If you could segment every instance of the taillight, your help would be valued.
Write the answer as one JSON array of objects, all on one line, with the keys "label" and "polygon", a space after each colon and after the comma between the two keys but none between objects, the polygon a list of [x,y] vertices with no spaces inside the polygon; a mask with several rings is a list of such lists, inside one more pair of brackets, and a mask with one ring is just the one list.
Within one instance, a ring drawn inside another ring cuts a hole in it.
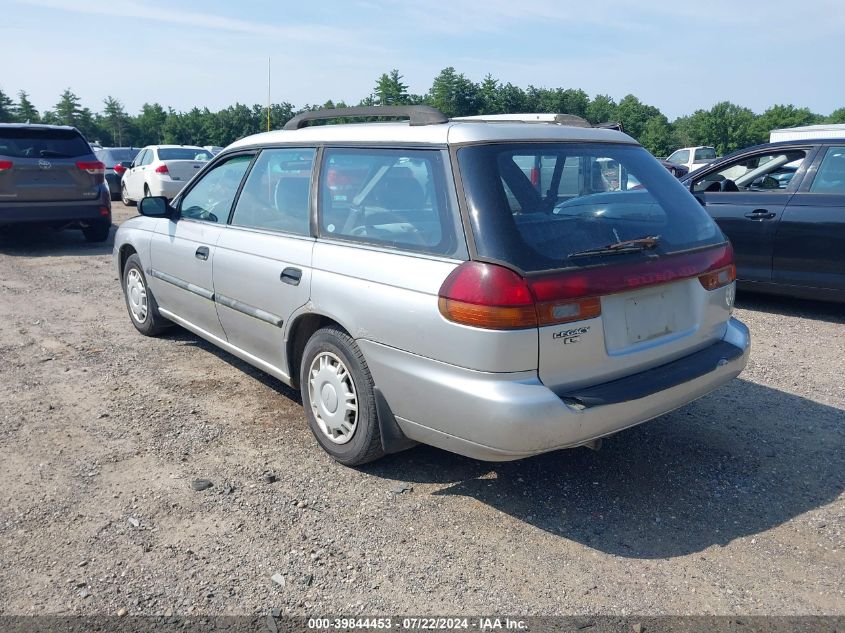
[{"label": "taillight", "polygon": [[444,317],[451,321],[471,326],[489,329],[512,329],[538,327],[534,299],[526,281],[512,270],[499,266],[478,262],[466,262],[454,270],[443,283],[439,295],[439,308]]},{"label": "taillight", "polygon": [[489,329],[517,329],[559,324],[601,316],[601,297],[630,290],[698,277],[703,287],[712,290],[731,283],[735,278],[732,248],[727,244],[716,248],[685,254],[665,256],[633,264],[596,267],[523,278],[515,272],[501,266],[479,262],[466,262],[457,267],[446,279],[439,292],[439,308],[444,317],[457,323]]},{"label": "taillight", "polygon": [[0,171],[9,170],[12,168],[14,162],[6,160],[2,160],[1,162],[0,160]]},{"label": "taillight", "polygon": [[709,270],[706,273],[699,276],[699,280],[702,286],[708,291],[717,289],[733,282],[736,278],[736,269],[732,247],[728,243],[725,247],[721,257],[712,263]]},{"label": "taillight", "polygon": [[154,171],[159,174],[169,174],[168,168],[166,164],[162,164],[158,166],[157,166]]},{"label": "taillight", "polygon": [[87,172],[89,175],[95,176],[95,180],[100,183],[104,182],[105,167],[104,163],[97,161],[76,161],[76,167]]},{"label": "taillight", "polygon": [[115,164],[112,169],[116,174],[121,175],[126,171],[126,167],[120,164]]}]

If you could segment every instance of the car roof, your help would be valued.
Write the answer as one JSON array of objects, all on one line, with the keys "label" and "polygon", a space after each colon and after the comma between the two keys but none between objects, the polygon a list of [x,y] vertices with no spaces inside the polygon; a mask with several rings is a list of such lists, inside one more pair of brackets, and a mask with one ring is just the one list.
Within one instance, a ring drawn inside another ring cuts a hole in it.
[{"label": "car roof", "polygon": [[280,144],[337,142],[344,143],[406,143],[439,145],[507,141],[564,141],[609,142],[629,144],[639,144],[632,137],[613,129],[576,127],[549,123],[502,121],[466,121],[450,120],[444,123],[424,125],[411,125],[407,122],[363,123],[312,126],[294,130],[277,130],[249,136],[234,142],[226,149]]},{"label": "car roof", "polygon": [[191,145],[165,144],[154,144],[145,146],[140,149],[149,149],[153,148],[158,149],[182,148],[189,149],[197,149],[203,151],[209,151],[204,148],[199,146]]},{"label": "car roof", "polygon": [[67,131],[70,130],[79,132],[74,126],[56,125],[37,123],[0,123],[0,129],[16,128],[25,129],[59,130],[63,130]]}]

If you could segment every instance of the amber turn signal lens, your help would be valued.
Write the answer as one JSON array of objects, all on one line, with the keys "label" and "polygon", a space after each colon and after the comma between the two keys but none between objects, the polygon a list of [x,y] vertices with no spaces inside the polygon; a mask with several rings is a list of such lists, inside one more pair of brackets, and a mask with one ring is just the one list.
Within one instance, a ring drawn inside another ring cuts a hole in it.
[{"label": "amber turn signal lens", "polygon": [[537,317],[533,305],[519,306],[488,306],[469,303],[440,297],[438,303],[441,314],[449,320],[465,325],[487,329],[515,329],[537,327]]},{"label": "amber turn signal lens", "polygon": [[710,291],[728,285],[736,279],[736,268],[734,264],[727,266],[700,276],[699,281],[706,290]]}]

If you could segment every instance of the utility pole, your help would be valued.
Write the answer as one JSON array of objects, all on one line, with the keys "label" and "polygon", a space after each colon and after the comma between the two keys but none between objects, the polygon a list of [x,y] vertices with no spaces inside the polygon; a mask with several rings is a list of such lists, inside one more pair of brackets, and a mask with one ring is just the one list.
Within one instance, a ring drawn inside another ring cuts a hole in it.
[{"label": "utility pole", "polygon": [[270,117],[271,95],[271,59],[268,55],[268,88],[267,111],[267,131],[270,132]]}]

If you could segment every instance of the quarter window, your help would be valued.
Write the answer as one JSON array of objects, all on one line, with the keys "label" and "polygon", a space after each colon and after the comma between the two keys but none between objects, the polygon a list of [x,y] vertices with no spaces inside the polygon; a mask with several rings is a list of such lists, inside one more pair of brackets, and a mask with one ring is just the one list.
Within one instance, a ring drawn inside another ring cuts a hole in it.
[{"label": "quarter window", "polygon": [[233,225],[282,231],[305,235],[310,235],[309,211],[310,185],[315,149],[271,149],[262,151],[249,174],[234,210],[232,221]]},{"label": "quarter window", "polygon": [[216,223],[226,223],[229,215],[230,210],[245,172],[253,157],[249,155],[240,155],[232,158],[214,167],[199,180],[182,199],[180,207],[180,217]]},{"label": "quarter window", "polygon": [[810,192],[817,193],[822,193],[845,194],[845,147],[830,147],[825,156],[810,188]]},{"label": "quarter window", "polygon": [[426,150],[326,149],[320,179],[320,227],[322,235],[383,245],[410,250],[447,254],[455,250],[455,232],[445,188],[444,170],[440,151]]}]

